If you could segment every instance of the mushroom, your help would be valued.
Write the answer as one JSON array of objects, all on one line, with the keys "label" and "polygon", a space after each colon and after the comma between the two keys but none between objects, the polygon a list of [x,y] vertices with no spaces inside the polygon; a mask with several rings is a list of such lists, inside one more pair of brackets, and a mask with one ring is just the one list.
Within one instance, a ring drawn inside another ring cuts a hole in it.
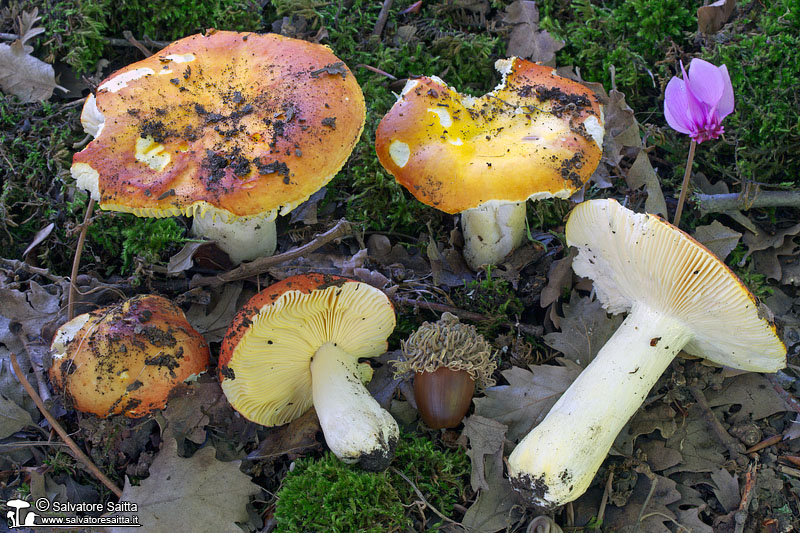
[{"label": "mushroom", "polygon": [[596,96],[583,85],[557,75],[553,69],[514,57],[496,61],[495,68],[503,74],[503,81],[491,92],[478,98],[462,95],[435,76],[409,79],[394,105],[381,121],[376,132],[376,150],[381,164],[420,201],[447,213],[460,213],[465,240],[464,257],[473,269],[498,263],[522,242],[525,233],[526,201],[554,197],[566,198],[582,187],[600,162],[604,132],[602,107]]},{"label": "mushroom", "polygon": [[289,277],[265,289],[252,298],[236,315],[223,340],[219,360],[219,378],[226,396],[233,407],[247,419],[265,426],[277,426],[292,421],[314,405],[328,446],[335,455],[347,463],[360,462],[363,468],[376,471],[385,469],[392,460],[399,433],[396,421],[369,393],[362,383],[371,379],[371,367],[358,359],[375,357],[387,351],[387,338],[395,327],[395,315],[392,305],[384,293],[369,285],[341,277],[311,273]]},{"label": "mushroom", "polygon": [[461,323],[455,315],[445,312],[437,323],[424,322],[406,341],[401,343],[404,360],[393,361],[396,376],[414,371],[414,397],[421,417],[428,426],[434,429],[455,427],[460,423],[469,408],[477,384],[480,390],[495,384],[492,375],[496,367],[491,346],[474,326]]},{"label": "mushroom", "polygon": [[344,164],[360,136],[365,121],[365,105],[362,92],[350,70],[325,46],[271,34],[264,35],[210,30],[175,42],[154,55],[117,71],[99,85],[96,96],[88,97],[81,118],[85,130],[96,137],[85,149],[74,156],[71,172],[78,186],[88,190],[103,209],[134,213],[141,217],[194,216],[193,234],[213,238],[235,263],[275,252],[275,217],[286,214],[331,180]]},{"label": "mushroom", "polygon": [[56,333],[51,345],[53,363],[49,373],[51,382],[78,410],[102,417],[118,414],[133,418],[140,417],[165,406],[170,395],[179,384],[207,370],[209,358],[209,348],[204,338],[189,324],[180,308],[165,298],[154,295],[141,295],[120,304],[80,315],[61,326]]},{"label": "mushroom", "polygon": [[745,286],[722,261],[685,233],[654,215],[634,213],[613,200],[592,200],[576,206],[566,224],[566,241],[579,250],[572,267],[578,275],[592,279],[597,296],[607,311],[617,314],[628,310],[628,316],[590,364],[559,399],[542,422],[531,431],[512,452],[508,461],[511,483],[535,505],[550,509],[574,500],[586,491],[620,430],[635,413],[664,370],[681,350],[720,365],[753,372],[775,372],[785,366],[787,350]]}]

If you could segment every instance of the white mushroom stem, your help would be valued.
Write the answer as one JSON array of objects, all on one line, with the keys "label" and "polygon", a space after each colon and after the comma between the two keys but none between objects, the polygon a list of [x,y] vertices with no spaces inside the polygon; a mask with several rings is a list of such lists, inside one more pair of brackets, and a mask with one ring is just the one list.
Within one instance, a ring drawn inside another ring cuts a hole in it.
[{"label": "white mushroom stem", "polygon": [[465,260],[472,269],[476,270],[486,265],[494,265],[499,263],[522,242],[525,234],[526,206],[525,202],[510,202],[490,201],[476,208],[466,210],[461,213],[461,222],[465,241],[464,250]]},{"label": "white mushroom stem", "polygon": [[620,431],[641,405],[652,387],[676,355],[692,337],[690,329],[677,320],[637,303],[622,324],[589,365],[555,404],[544,420],[522,440],[509,457],[510,478],[514,486],[536,505],[550,509],[574,500],[587,489]]},{"label": "white mushroom stem", "polygon": [[223,212],[213,209],[209,209],[204,212],[195,214],[191,231],[192,235],[209,239],[216,242],[219,247],[228,254],[231,260],[236,264],[273,254],[276,248],[276,237],[275,214],[271,212],[268,216],[231,217]]},{"label": "white mushroom stem", "polygon": [[399,428],[393,417],[377,403],[361,382],[357,360],[331,342],[323,344],[317,351],[311,363],[313,401],[327,444],[333,453],[346,463],[360,462],[366,470],[382,470],[389,466],[394,453],[394,448],[399,438]]}]

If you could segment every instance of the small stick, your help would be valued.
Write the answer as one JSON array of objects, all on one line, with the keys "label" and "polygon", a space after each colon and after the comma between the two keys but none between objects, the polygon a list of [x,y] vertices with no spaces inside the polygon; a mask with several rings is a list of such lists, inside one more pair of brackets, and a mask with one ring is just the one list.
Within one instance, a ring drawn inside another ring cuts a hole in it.
[{"label": "small stick", "polygon": [[90,198],[86,211],[80,233],[73,262],[70,280],[70,286],[68,300],[68,306],[67,321],[74,319],[74,307],[76,291],[76,280],[78,273],[80,261],[88,227],[94,206],[94,199]]},{"label": "small stick", "polygon": [[695,385],[688,386],[698,405],[703,410],[703,417],[707,425],[711,428],[718,440],[729,452],[730,458],[741,464],[744,460],[739,451],[737,442],[726,430],[719,421],[711,409],[702,391]]},{"label": "small stick", "polygon": [[130,31],[126,30],[123,33],[123,37],[135,47],[143,53],[145,57],[149,57],[153,55],[153,53],[135,38]]},{"label": "small stick", "polygon": [[778,434],[765,439],[749,448],[744,452],[748,454],[759,451],[763,449],[778,443],[783,439],[783,435]]},{"label": "small stick", "polygon": [[9,322],[9,329],[19,340],[23,345],[28,355],[28,360],[36,378],[40,396],[45,401],[49,400],[51,396],[44,379],[41,365],[34,361],[42,361],[43,355],[49,351],[49,347],[41,340],[32,341],[28,339],[28,335],[21,324],[17,322]]},{"label": "small stick", "polygon": [[785,390],[774,374],[764,374],[766,378],[770,381],[772,385],[774,390],[778,393],[787,405],[793,410],[798,413],[800,413],[800,402]]},{"label": "small stick", "polygon": [[611,493],[613,485],[613,481],[614,475],[613,471],[610,471],[605,487],[603,495],[601,499],[596,521],[598,525],[602,526],[604,515],[606,508],[609,496]]},{"label": "small stick", "polygon": [[687,193],[696,146],[696,141],[692,139],[688,156],[686,168],[682,183],[681,190],[675,214],[673,221],[673,225],[677,227],[679,226],[681,216]]},{"label": "small stick", "polygon": [[122,497],[122,490],[113,483],[91,460],[78,446],[69,436],[67,432],[49,412],[44,405],[41,399],[26,378],[18,364],[15,354],[12,352],[10,356],[11,363],[15,373],[19,381],[36,405],[38,409],[75,455],[77,459],[83,463],[98,480],[99,480],[118,497]]},{"label": "small stick", "polygon": [[382,7],[375,25],[374,29],[372,33],[373,36],[380,36],[382,33],[388,18],[389,12],[393,3],[393,0],[384,0]]},{"label": "small stick", "polygon": [[800,207],[800,190],[787,190],[769,191],[757,190],[754,196],[750,197],[738,193],[718,194],[694,194],[694,200],[702,215],[709,213],[767,207]]},{"label": "small stick", "polygon": [[[103,40],[112,46],[125,47],[134,47],[135,45],[130,41],[126,39],[112,38],[106,38]],[[157,41],[147,38],[143,38],[142,41],[149,45],[163,48],[170,44],[169,42]],[[18,34],[10,33],[0,33],[0,39],[5,40],[15,40],[19,38]]]},{"label": "small stick", "polygon": [[641,507],[636,523],[634,530],[638,532],[640,528],[642,520],[645,519],[644,512],[650,501],[655,491],[658,480],[653,474],[647,476],[651,481],[651,486],[647,495]]},{"label": "small stick", "polygon": [[459,524],[459,523],[445,516],[426,500],[424,496],[412,481],[404,474],[398,470],[394,467],[390,467],[390,469],[404,479],[412,488],[417,495],[427,507],[431,509],[434,513],[444,520],[451,523],[455,524]]},{"label": "small stick", "polygon": [[215,276],[197,276],[190,283],[190,288],[209,286],[216,287],[228,282],[244,279],[266,273],[268,269],[281,263],[295,259],[311,252],[334,240],[344,237],[352,233],[351,224],[345,219],[340,219],[334,227],[324,233],[318,234],[305,245],[277,255],[259,258],[250,262],[244,263],[229,271]]},{"label": "small stick", "polygon": [[357,64],[356,67],[364,68],[373,72],[384,76],[388,78],[393,81],[395,81],[398,79],[394,75],[372,66],[364,64]]},{"label": "small stick", "polygon": [[735,527],[735,533],[743,533],[747,517],[748,509],[754,490],[756,479],[757,464],[751,464],[745,474],[745,484],[741,501],[739,506],[734,516],[736,524]]}]

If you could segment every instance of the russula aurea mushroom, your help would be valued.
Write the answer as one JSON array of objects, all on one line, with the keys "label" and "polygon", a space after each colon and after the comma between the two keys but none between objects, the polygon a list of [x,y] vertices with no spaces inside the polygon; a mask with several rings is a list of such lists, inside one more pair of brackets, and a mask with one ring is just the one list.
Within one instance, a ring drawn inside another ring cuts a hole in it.
[{"label": "russula aurea mushroom", "polygon": [[659,377],[680,350],[724,366],[755,372],[775,372],[786,365],[786,348],[746,287],[721,260],[685,233],[654,215],[634,213],[613,200],[592,200],[576,206],[566,224],[566,241],[579,250],[572,267],[578,275],[592,279],[597,297],[609,313],[629,312],[622,324],[578,378],[558,400],[542,422],[517,445],[508,460],[511,483],[535,505],[550,509],[576,499],[587,489],[621,429],[640,406]]},{"label": "russula aurea mushroom", "polygon": [[492,374],[497,366],[491,346],[474,326],[461,323],[455,315],[445,312],[436,323],[425,322],[406,340],[401,342],[404,359],[393,362],[396,375],[414,372],[414,397],[421,417],[428,426],[434,429],[455,427],[459,424],[468,410],[477,384],[480,390],[495,384]]},{"label": "russula aurea mushroom", "polygon": [[462,95],[436,77],[410,78],[394,105],[381,121],[376,132],[376,150],[381,164],[420,201],[447,213],[460,213],[465,240],[464,257],[473,269],[489,264],[496,264],[521,243],[525,232],[526,201],[554,197],[566,198],[582,187],[599,163],[602,152],[604,121],[602,107],[595,95],[583,85],[557,75],[553,69],[517,58],[497,60],[495,66],[503,75],[503,80],[493,91],[478,98]]},{"label": "russula aurea mushroom", "polygon": [[176,41],[152,56],[117,71],[100,84],[96,94],[87,99],[81,118],[84,128],[96,138],[74,157],[71,171],[79,187],[87,189],[103,209],[133,213],[140,217],[194,216],[193,233],[213,239],[237,262],[273,253],[276,246],[274,217],[289,212],[328,182],[344,164],[360,136],[366,116],[362,91],[351,72],[326,46],[280,36],[211,30]]},{"label": "russula aurea mushroom", "polygon": [[142,295],[125,301],[120,304],[79,315],[59,328],[51,344],[52,364],[49,373],[51,382],[77,410],[104,417],[120,413],[132,418],[140,417],[165,406],[170,395],[176,387],[188,379],[205,371],[209,360],[209,348],[204,338],[189,324],[180,308],[165,298],[154,295]]},{"label": "russula aurea mushroom", "polygon": [[308,274],[289,277],[265,289],[252,298],[237,314],[223,340],[219,361],[219,376],[223,390],[232,406],[247,419],[266,426],[277,426],[292,421],[314,405],[328,446],[335,455],[347,463],[359,462],[367,470],[384,470],[391,462],[399,435],[399,429],[395,420],[369,393],[362,382],[371,379],[371,367],[358,359],[376,357],[386,351],[388,337],[396,326],[393,306],[383,292],[369,285],[340,277],[320,274]]}]

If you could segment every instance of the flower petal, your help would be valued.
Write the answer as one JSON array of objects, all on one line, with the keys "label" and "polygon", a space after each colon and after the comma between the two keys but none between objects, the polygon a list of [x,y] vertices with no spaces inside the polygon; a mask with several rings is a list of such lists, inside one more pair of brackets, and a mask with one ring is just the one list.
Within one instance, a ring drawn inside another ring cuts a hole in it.
[{"label": "flower petal", "polygon": [[695,58],[691,61],[689,69],[688,80],[689,89],[701,102],[705,103],[708,107],[713,108],[717,106],[723,95],[725,87],[725,83],[720,68],[704,60]]},{"label": "flower petal", "polygon": [[688,95],[686,89],[685,82],[677,77],[673,77],[669,82],[665,90],[664,111],[665,117],[670,127],[678,132],[686,134],[691,134],[694,130],[694,122],[689,114]]},{"label": "flower petal", "polygon": [[717,107],[717,113],[720,121],[734,111],[734,95],[731,80],[726,65],[722,65],[719,69],[723,80],[724,87],[723,92]]}]

